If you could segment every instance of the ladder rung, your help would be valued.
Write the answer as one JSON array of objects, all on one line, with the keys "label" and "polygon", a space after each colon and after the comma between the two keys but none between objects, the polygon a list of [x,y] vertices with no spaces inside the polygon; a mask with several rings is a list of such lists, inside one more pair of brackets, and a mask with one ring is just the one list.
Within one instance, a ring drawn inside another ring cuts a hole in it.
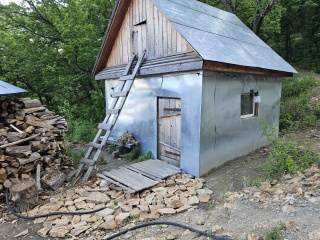
[{"label": "ladder rung", "polygon": [[101,144],[90,142],[89,145],[90,146],[101,150],[103,147]]},{"label": "ladder rung", "polygon": [[113,98],[118,97],[126,97],[128,93],[128,91],[123,91],[119,92],[116,92],[111,95]]},{"label": "ladder rung", "polygon": [[98,128],[100,129],[107,130],[111,130],[111,129],[113,125],[111,124],[109,124],[99,123]]},{"label": "ladder rung", "polygon": [[127,76],[123,76],[119,78],[119,81],[133,80],[134,78],[134,76],[130,75],[125,75]]},{"label": "ladder rung", "polygon": [[108,109],[106,112],[106,114],[118,114],[120,110],[121,109]]},{"label": "ladder rung", "polygon": [[79,160],[81,161],[79,162],[90,166],[94,166],[95,163],[96,162],[90,159],[81,158],[83,159]]}]

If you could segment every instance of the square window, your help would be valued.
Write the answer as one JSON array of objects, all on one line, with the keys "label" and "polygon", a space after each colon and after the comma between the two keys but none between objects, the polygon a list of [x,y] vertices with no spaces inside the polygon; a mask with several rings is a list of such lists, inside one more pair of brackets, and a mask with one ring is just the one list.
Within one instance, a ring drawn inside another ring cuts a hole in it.
[{"label": "square window", "polygon": [[255,110],[254,95],[249,93],[243,93],[245,94],[241,94],[241,118],[246,118],[255,116]]}]

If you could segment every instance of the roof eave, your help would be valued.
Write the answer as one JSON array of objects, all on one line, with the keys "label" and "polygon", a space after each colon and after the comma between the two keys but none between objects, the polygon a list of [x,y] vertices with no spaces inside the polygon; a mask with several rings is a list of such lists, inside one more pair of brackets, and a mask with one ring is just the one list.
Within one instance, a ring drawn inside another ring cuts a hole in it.
[{"label": "roof eave", "polygon": [[205,60],[203,63],[203,70],[208,70],[220,72],[240,73],[245,74],[252,74],[268,76],[279,77],[292,77],[294,73],[292,72],[287,72],[269,69],[267,69],[255,67],[244,66],[225,63]]},{"label": "roof eave", "polygon": [[[121,26],[122,23],[124,19],[128,8],[131,2],[132,1],[124,0],[117,0],[110,19],[107,29],[105,33],[103,41],[96,59],[92,73],[94,75],[98,73],[100,71],[105,67],[106,61],[111,52],[112,47],[111,49],[107,47],[113,44],[115,40],[117,35],[115,34],[109,34],[111,33]],[[117,21],[114,20],[117,19]]]}]

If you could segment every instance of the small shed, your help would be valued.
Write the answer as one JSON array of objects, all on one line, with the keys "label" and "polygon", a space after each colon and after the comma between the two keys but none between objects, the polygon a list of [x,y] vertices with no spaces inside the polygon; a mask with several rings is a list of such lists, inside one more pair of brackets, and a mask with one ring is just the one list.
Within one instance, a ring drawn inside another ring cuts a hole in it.
[{"label": "small shed", "polygon": [[122,74],[133,52],[140,56],[145,52],[146,56],[136,78],[117,122],[113,129],[112,136],[117,137],[128,130],[139,142],[143,152],[151,151],[156,158],[181,167],[185,171],[195,176],[201,176],[235,158],[268,144],[266,138],[262,136],[261,119],[272,125],[278,126],[282,81],[282,77],[291,77],[296,71],[260,39],[233,14],[229,13],[194,0],[118,0],[108,27],[93,70],[96,79],[105,81],[107,101],[107,108],[110,103],[111,95],[119,83],[118,79]]}]

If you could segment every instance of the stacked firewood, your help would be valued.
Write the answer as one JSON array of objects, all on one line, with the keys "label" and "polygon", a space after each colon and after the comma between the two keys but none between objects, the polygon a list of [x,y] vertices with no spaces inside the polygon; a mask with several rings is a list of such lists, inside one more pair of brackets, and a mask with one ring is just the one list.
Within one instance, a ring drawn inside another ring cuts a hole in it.
[{"label": "stacked firewood", "polygon": [[43,106],[39,100],[35,100],[28,98],[20,98],[16,99],[0,98],[0,191],[5,187],[10,187],[11,183],[10,179],[21,179],[26,178],[37,169],[37,172],[42,171],[47,168],[59,168],[63,162],[64,156],[64,137],[67,130],[67,125],[66,120],[62,117],[57,115]]}]

